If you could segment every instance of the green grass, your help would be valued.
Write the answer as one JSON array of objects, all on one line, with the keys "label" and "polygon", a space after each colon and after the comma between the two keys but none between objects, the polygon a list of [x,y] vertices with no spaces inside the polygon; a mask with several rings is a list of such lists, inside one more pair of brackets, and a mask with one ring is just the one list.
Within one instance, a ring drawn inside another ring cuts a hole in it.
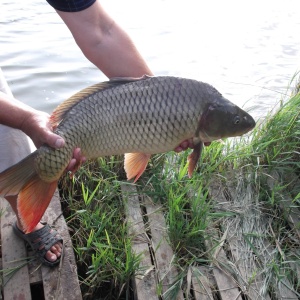
[{"label": "green grass", "polygon": [[[82,290],[86,298],[93,298],[93,294],[98,290],[104,290],[104,296],[111,295],[116,298],[127,290],[129,286],[129,281],[137,267],[140,258],[131,255],[131,242],[127,235],[127,227],[124,214],[124,206],[120,194],[120,185],[116,175],[119,167],[119,161],[114,162],[103,159],[100,159],[87,165],[78,172],[72,179],[65,177],[61,184],[63,190],[65,191],[64,196],[66,203],[64,203],[68,224],[70,226],[75,252],[77,258],[80,277],[82,281]],[[97,293],[101,295],[101,291]]]},{"label": "green grass", "polygon": [[[288,213],[282,211],[282,197],[287,194],[291,197],[293,206],[299,208],[300,186],[294,183],[299,174],[300,102],[300,94],[295,93],[288,101],[282,101],[276,111],[272,112],[247,136],[237,139],[229,139],[225,143],[215,142],[205,148],[200,162],[191,180],[187,176],[187,157],[189,153],[156,155],[152,159],[146,173],[138,182],[138,191],[150,196],[153,201],[162,204],[171,245],[175,254],[174,263],[179,271],[178,278],[167,294],[167,298],[172,299],[175,289],[180,287],[189,293],[190,285],[190,271],[192,267],[203,265],[213,266],[218,263],[216,254],[222,246],[230,247],[230,237],[235,236],[239,239],[240,252],[245,262],[255,257],[257,265],[248,276],[247,283],[243,282],[242,274],[229,265],[221,265],[243,286],[247,286],[261,275],[263,279],[262,293],[267,290],[275,300],[288,279],[295,293],[300,293],[297,271],[299,264],[299,239],[295,230],[288,221]],[[141,256],[132,254],[132,241],[128,234],[124,205],[120,189],[120,182],[125,180],[121,156],[107,159],[102,158],[87,164],[78,171],[72,179],[64,177],[60,183],[64,212],[70,228],[77,261],[82,291],[85,299],[95,299],[95,295],[100,299],[132,299],[130,281],[133,275],[142,271],[139,264]],[[219,203],[213,195],[211,184],[217,182],[227,187],[222,194],[230,205],[226,206]],[[269,180],[275,170],[280,178],[270,189]]]}]

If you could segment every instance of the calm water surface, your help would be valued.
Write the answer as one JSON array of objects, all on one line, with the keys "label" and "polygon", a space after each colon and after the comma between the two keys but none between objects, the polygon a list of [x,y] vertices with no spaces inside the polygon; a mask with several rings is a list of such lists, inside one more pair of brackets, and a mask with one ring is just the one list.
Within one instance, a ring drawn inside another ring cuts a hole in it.
[{"label": "calm water surface", "polygon": [[[109,12],[128,32],[152,70],[157,75],[171,75],[192,78],[210,83],[233,102],[251,111],[255,118],[264,117],[285,95],[291,78],[300,68],[300,35],[299,0],[246,1],[156,0],[149,1],[135,0],[102,0],[103,4]],[[86,86],[107,79],[104,75],[85,58],[75,43],[67,28],[53,9],[43,0],[18,1],[14,0],[2,0],[0,6],[0,65],[16,98],[36,108],[50,112],[62,101]]]}]

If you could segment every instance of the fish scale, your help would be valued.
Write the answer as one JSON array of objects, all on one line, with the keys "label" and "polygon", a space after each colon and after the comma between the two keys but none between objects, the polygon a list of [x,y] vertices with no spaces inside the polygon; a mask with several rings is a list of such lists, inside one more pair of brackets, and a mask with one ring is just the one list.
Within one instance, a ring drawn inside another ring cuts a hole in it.
[{"label": "fish scale", "polygon": [[187,139],[193,139],[195,147],[189,158],[188,174],[190,176],[200,156],[203,145],[217,139],[241,135],[249,131],[255,126],[255,122],[250,115],[226,99],[214,88],[209,84],[190,79],[167,76],[155,77],[145,77],[139,79],[121,78],[98,84],[85,89],[68,99],[56,108],[51,117],[51,123],[56,133],[65,139],[65,146],[60,149],[54,149],[47,146],[43,146],[19,163],[0,173],[0,195],[9,195],[19,193],[18,204],[18,211],[24,228],[29,233],[41,218],[50,201],[56,187],[58,179],[62,176],[72,157],[74,149],[79,147],[83,156],[87,159],[120,154],[125,154],[124,166],[128,179],[135,178],[135,182],[144,171],[151,154],[166,152],[172,150]]}]

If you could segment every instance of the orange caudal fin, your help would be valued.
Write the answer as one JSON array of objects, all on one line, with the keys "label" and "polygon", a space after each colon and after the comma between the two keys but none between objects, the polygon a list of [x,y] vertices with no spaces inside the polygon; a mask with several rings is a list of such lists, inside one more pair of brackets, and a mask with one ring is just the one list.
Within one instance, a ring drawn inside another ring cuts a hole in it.
[{"label": "orange caudal fin", "polygon": [[125,156],[124,166],[127,177],[128,181],[129,180],[135,177],[134,182],[136,182],[145,170],[147,166],[149,160],[151,156],[150,154],[140,153],[126,153]]},{"label": "orange caudal fin", "polygon": [[188,168],[188,176],[191,178],[193,172],[199,159],[201,156],[202,151],[203,147],[203,143],[202,142],[198,142],[200,143],[196,144],[194,148],[192,153],[188,156],[188,163],[189,161]]},{"label": "orange caudal fin", "polygon": [[34,161],[38,152],[35,151],[16,164],[0,173],[0,196],[17,195],[18,193],[18,212],[26,232],[30,232],[40,220],[50,201],[57,185],[57,182],[49,183],[43,182],[39,177],[34,167]]},{"label": "orange caudal fin", "polygon": [[0,173],[0,195],[2,196],[17,195],[22,188],[30,179],[32,177],[36,174],[34,167],[34,160],[37,153],[33,151],[33,153],[26,157],[24,159]]},{"label": "orange caudal fin", "polygon": [[57,181],[49,183],[43,181],[37,176],[32,177],[30,181],[23,187],[19,194],[18,199],[18,212],[25,232],[27,233],[31,232],[41,219],[51,200],[57,186]]}]

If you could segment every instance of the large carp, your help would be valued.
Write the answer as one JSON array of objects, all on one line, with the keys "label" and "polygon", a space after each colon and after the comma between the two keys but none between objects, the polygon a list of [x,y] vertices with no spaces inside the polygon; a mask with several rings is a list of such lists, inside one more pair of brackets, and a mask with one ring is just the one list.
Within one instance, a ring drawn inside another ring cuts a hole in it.
[{"label": "large carp", "polygon": [[74,148],[79,147],[86,159],[121,154],[125,154],[125,160],[124,164],[128,179],[140,177],[146,167],[151,154],[166,152],[174,149],[183,141],[193,138],[195,146],[194,151],[189,158],[189,174],[190,176],[200,156],[203,144],[222,138],[238,136],[246,133],[255,126],[255,122],[250,115],[226,99],[214,88],[209,84],[189,79],[170,77],[151,77],[145,76],[139,79],[127,78],[121,78],[93,85],[79,92],[64,102],[55,109],[51,117],[51,121],[56,133],[65,139],[65,145],[61,150],[54,149],[46,145],[41,147],[20,162],[4,171],[0,175],[0,192],[1,196],[18,194],[18,212],[26,232],[31,232],[41,218],[48,205],[57,186],[57,182],[64,172],[72,157]]}]

